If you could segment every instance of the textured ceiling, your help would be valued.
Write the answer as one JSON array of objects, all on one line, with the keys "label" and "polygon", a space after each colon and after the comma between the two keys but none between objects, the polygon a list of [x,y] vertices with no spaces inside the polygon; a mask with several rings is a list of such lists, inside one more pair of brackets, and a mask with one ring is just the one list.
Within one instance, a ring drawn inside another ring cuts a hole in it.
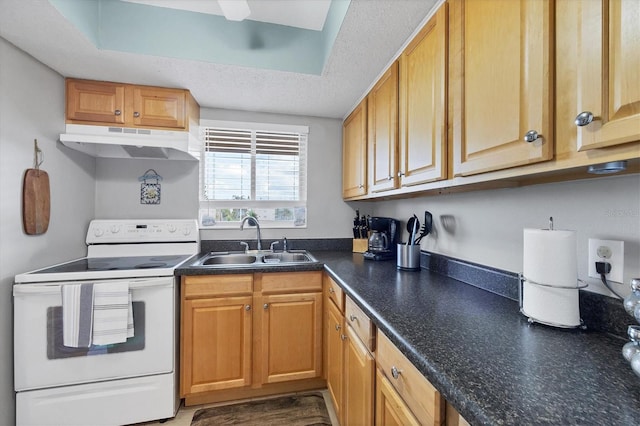
[{"label": "textured ceiling", "polygon": [[344,117],[393,57],[435,4],[437,0],[352,0],[327,62],[321,75],[313,75],[138,54],[100,50],[88,40],[46,0],[0,0],[0,36],[66,77],[71,77],[172,87],[189,88],[202,107],[339,118]]}]

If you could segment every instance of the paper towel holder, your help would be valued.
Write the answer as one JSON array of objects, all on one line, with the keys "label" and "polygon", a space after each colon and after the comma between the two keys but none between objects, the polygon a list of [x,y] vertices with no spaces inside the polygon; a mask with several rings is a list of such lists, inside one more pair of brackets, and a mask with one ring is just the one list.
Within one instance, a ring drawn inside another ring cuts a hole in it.
[{"label": "paper towel holder", "polygon": [[545,325],[562,328],[579,328],[585,330],[587,328],[580,317],[580,325],[568,325],[544,321],[533,317],[525,312],[523,308],[523,291],[524,283],[527,282],[530,284],[548,288],[561,289],[574,289],[579,290],[588,287],[588,284],[582,280],[578,278],[576,282],[580,283],[576,286],[564,286],[541,283],[526,278],[523,273],[519,273],[519,311],[528,318],[528,324],[539,323]]}]

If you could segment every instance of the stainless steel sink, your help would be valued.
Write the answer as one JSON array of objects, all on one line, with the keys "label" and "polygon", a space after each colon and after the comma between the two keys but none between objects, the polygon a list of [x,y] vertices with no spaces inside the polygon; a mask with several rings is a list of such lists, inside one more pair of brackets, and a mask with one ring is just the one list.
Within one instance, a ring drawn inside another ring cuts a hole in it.
[{"label": "stainless steel sink", "polygon": [[218,255],[211,255],[205,258],[200,264],[204,266],[205,265],[241,265],[252,264],[256,262],[257,257],[253,255],[237,254],[222,254]]},{"label": "stainless steel sink", "polygon": [[312,261],[310,257],[307,253],[295,252],[278,252],[280,253],[267,254],[263,255],[262,260],[263,263],[291,263],[310,262]]},{"label": "stainless steel sink", "polygon": [[245,268],[259,265],[263,267],[267,266],[288,265],[317,262],[308,252],[302,250],[298,251],[284,252],[261,251],[239,252],[211,252],[201,257],[191,264],[190,267],[217,268]]}]

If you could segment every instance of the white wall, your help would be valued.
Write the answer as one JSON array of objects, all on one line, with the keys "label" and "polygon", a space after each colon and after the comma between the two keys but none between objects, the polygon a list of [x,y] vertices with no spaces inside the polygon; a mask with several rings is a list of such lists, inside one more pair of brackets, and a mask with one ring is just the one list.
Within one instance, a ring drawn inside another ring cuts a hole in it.
[{"label": "white wall", "polygon": [[[197,217],[198,209],[198,161],[143,160],[139,159],[96,159],[96,186],[95,213],[97,219],[165,219],[169,218],[186,219],[192,219]],[[150,169],[154,169],[162,177],[161,186],[161,197],[160,204],[154,205],[140,204],[140,197],[141,182],[137,179]]]},{"label": "white wall", "polygon": [[[372,205],[375,215],[395,217],[401,220],[405,229],[407,219],[415,213],[423,223],[425,209],[433,214],[435,233],[421,242],[422,249],[514,272],[522,272],[523,228],[548,228],[548,217],[553,216],[556,229],[569,229],[577,231],[578,276],[589,283],[588,290],[612,295],[597,279],[588,278],[587,265],[588,238],[594,238],[624,241],[625,256],[624,269],[624,283],[613,287],[624,295],[628,294],[630,278],[640,277],[640,174],[601,178],[587,180],[530,186],[521,188],[493,190],[394,201],[376,202]],[[442,216],[453,216],[456,232],[448,232],[443,227]],[[405,242],[409,235],[405,232],[403,236]]]},{"label": "white wall", "polygon": [[[91,158],[66,148],[57,142],[58,136],[64,129],[64,81],[61,76],[0,38],[0,266],[0,342],[0,409],[0,425],[14,424],[13,360],[12,303],[12,283],[15,274],[61,262],[85,255],[86,249],[84,242],[86,227],[94,214],[94,182],[95,164]],[[38,138],[39,147],[44,153],[44,162],[40,168],[48,172],[50,180],[51,208],[49,230],[44,234],[30,237],[23,232],[21,214],[21,196],[22,180],[26,169],[33,167],[33,139]]]},{"label": "white wall", "polygon": [[[268,239],[278,239],[284,236],[291,238],[348,238],[352,236],[352,221],[353,211],[342,199],[342,120],[312,117],[250,112],[218,109],[201,109],[201,119],[239,121],[309,126],[307,200],[308,213],[306,229],[264,229],[261,237]],[[200,233],[203,239],[245,239],[255,238],[255,234],[239,230],[205,230]]]}]

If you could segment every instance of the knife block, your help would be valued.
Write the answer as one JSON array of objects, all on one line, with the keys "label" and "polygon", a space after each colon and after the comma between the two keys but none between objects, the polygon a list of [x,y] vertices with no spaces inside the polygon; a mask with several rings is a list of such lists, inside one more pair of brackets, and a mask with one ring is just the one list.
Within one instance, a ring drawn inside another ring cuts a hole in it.
[{"label": "knife block", "polygon": [[353,247],[352,251],[355,253],[363,253],[367,251],[368,249],[368,239],[364,238],[365,239],[353,239]]}]

